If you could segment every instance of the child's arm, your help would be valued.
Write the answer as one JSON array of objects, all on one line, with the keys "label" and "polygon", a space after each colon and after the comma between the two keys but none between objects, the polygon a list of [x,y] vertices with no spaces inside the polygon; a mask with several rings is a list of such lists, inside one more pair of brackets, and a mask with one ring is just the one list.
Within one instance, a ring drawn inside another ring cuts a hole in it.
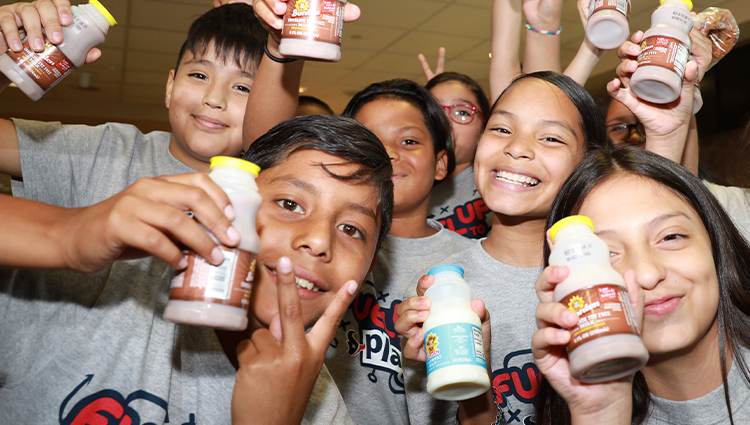
[{"label": "child's arm", "polygon": [[[246,150],[255,140],[281,121],[294,117],[298,102],[300,84],[304,60],[297,60],[290,62],[278,62],[265,55],[262,60],[249,95],[245,116],[243,131],[243,145]],[[269,31],[268,47],[268,53],[277,58],[284,59],[278,50],[284,14],[287,9],[287,0],[256,0],[252,2],[248,1],[253,7],[255,13],[265,28]],[[359,8],[354,4],[346,3],[344,22],[358,20],[360,13]]]},{"label": "child's arm", "polygon": [[490,70],[490,105],[494,102],[515,77],[522,72],[519,58],[521,22],[522,17],[520,0],[493,0],[491,22],[491,47]]},{"label": "child's arm", "polygon": [[[523,0],[523,9],[526,20],[533,30],[527,28],[522,66],[524,73],[547,70],[560,72],[561,68],[560,61],[560,37],[559,32],[561,27],[563,0]],[[558,33],[553,35],[547,33]]]},{"label": "child's arm", "polygon": [[269,329],[262,328],[255,331],[251,339],[242,341],[237,348],[240,366],[237,374],[232,401],[232,421],[233,425],[262,423],[277,424],[300,424],[316,380],[323,365],[325,353],[334,336],[342,317],[354,298],[359,286],[356,282],[350,281],[344,284],[323,314],[306,334],[301,314],[301,305],[291,260],[283,256],[278,263],[277,273],[279,314],[272,319]]},{"label": "child's arm", "polygon": [[[9,49],[15,52],[22,51],[21,38],[18,29],[23,28],[26,32],[30,46],[35,51],[40,52],[44,50],[44,35],[46,34],[53,44],[60,44],[63,40],[61,25],[66,26],[72,22],[72,15],[69,0],[55,0],[53,1],[21,2],[8,5],[0,6],[0,52],[4,52]],[[0,172],[6,173],[16,177],[22,177],[21,162],[15,126],[11,120],[0,119]],[[98,59],[101,55],[101,51],[97,48],[92,48],[87,54],[86,63],[90,63]],[[10,81],[0,72],[0,92],[9,86]]]},{"label": "child's arm", "polygon": [[[584,38],[580,47],[576,55],[566,69],[564,73],[569,76],[579,84],[583,86],[586,82],[592,71],[606,51],[598,48],[591,44],[584,32]],[[590,0],[578,0],[577,7],[584,30],[588,21]]]},{"label": "child's arm", "polygon": [[[141,179],[117,195],[90,207],[70,209],[3,195],[0,199],[0,264],[12,267],[37,268],[66,268],[83,272],[97,272],[119,258],[131,258],[154,255],[176,268],[184,268],[184,255],[177,244],[181,243],[193,249],[213,264],[220,264],[223,259],[220,252],[212,259],[216,244],[197,223],[199,222],[225,244],[231,246],[239,243],[239,236],[231,226],[234,213],[228,197],[205,173],[190,174]],[[198,221],[189,217],[184,211],[192,211]]]}]

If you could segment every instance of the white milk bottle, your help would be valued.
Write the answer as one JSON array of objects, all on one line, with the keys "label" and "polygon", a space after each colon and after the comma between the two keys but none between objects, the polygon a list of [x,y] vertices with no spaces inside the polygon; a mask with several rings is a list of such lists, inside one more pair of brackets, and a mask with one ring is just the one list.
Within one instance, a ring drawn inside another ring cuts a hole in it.
[{"label": "white milk bottle", "polygon": [[597,48],[605,50],[617,49],[627,38],[629,34],[629,19],[631,7],[631,0],[591,0],[589,7],[589,17],[585,31],[587,39]]},{"label": "white milk bottle", "polygon": [[0,56],[0,70],[30,98],[35,101],[39,99],[69,74],[84,64],[87,52],[92,48],[103,42],[110,26],[116,25],[115,19],[98,0],[90,0],[89,3],[71,7],[72,15],[72,21],[70,25],[62,27],[63,43],[54,46],[47,40],[44,51],[39,53],[32,50],[26,37],[22,38],[23,50],[17,54],[10,50]]},{"label": "white milk bottle", "polygon": [[[261,199],[255,180],[260,170],[255,164],[237,158],[220,156],[211,158],[211,171],[209,175],[227,194],[237,215],[232,224],[239,234],[241,239],[237,249],[219,245],[224,255],[223,264],[214,267],[191,250],[186,250],[188,261],[187,268],[176,273],[171,285],[170,297],[163,316],[171,321],[231,330],[244,330],[247,326],[247,314],[256,256],[260,249],[260,240],[256,230],[256,216],[261,203]],[[218,243],[217,239],[209,232],[210,236]]]},{"label": "white milk bottle", "polygon": [[423,325],[425,332],[425,347],[427,374],[427,391],[432,397],[442,400],[463,400],[478,396],[489,389],[490,383],[484,350],[480,319],[470,306],[472,291],[463,278],[464,271],[461,267],[454,265],[441,265],[431,269],[428,274],[435,276],[435,281],[425,294],[431,301],[430,313]]},{"label": "white milk bottle", "polygon": [[549,265],[569,267],[569,276],[554,288],[554,299],[578,314],[580,322],[571,330],[571,339],[568,345],[568,351],[571,374],[580,381],[591,383],[609,381],[634,373],[646,364],[649,357],[634,320],[627,291],[622,276],[611,267],[608,245],[593,233],[593,223],[587,216],[571,216],[558,221],[550,230],[550,237],[554,244],[549,259]]},{"label": "white milk bottle", "polygon": [[631,77],[630,88],[638,97],[646,101],[659,104],[669,103],[679,98],[682,86],[682,81],[686,64],[688,60],[692,45],[688,34],[693,27],[693,19],[691,15],[692,4],[690,0],[661,0],[661,6],[654,11],[651,17],[651,28],[645,32],[637,59],[638,67]]},{"label": "white milk bottle", "polygon": [[342,33],[344,9],[346,4],[346,0],[289,0],[282,30],[279,52],[283,55],[317,60],[332,61],[339,61],[341,57],[340,49]]}]

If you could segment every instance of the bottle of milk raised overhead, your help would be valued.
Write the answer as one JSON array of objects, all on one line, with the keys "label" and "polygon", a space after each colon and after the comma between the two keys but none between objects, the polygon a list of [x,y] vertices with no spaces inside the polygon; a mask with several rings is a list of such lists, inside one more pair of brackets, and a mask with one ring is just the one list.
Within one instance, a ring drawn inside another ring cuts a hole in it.
[{"label": "bottle of milk raised overhead", "polygon": [[558,221],[550,230],[550,237],[554,244],[549,259],[549,265],[567,266],[570,272],[567,278],[554,288],[554,302],[560,302],[579,315],[578,325],[569,330],[571,334],[568,351],[571,374],[580,381],[592,383],[609,381],[634,373],[646,364],[648,353],[639,335],[637,325],[634,320],[627,291],[622,276],[611,267],[609,250],[606,244],[593,233],[593,222],[586,216],[571,216]]},{"label": "bottle of milk raised overhead", "polygon": [[425,331],[425,347],[427,374],[427,391],[434,398],[444,400],[462,400],[478,396],[489,389],[490,384],[483,344],[483,340],[480,319],[471,308],[472,291],[463,278],[464,271],[461,267],[454,265],[441,265],[431,269],[428,274],[435,276],[435,281],[425,294],[432,301],[429,315],[422,326]]},{"label": "bottle of milk raised overhead", "polygon": [[341,57],[340,47],[342,34],[344,11],[346,0],[289,0],[283,26],[279,50],[282,55],[316,60],[333,61],[339,61]]},{"label": "bottle of milk raised overhead", "polygon": [[631,77],[630,88],[638,97],[646,101],[659,104],[669,103],[679,98],[681,91],[684,72],[691,50],[691,41],[688,34],[693,27],[693,19],[691,15],[692,4],[690,0],[661,0],[661,6],[654,11],[651,17],[651,28],[645,32],[637,59],[638,67]]},{"label": "bottle of milk raised overhead", "polygon": [[[191,250],[186,251],[188,262],[187,268],[177,273],[172,281],[170,296],[164,314],[165,319],[177,322],[234,330],[245,330],[248,321],[247,314],[256,256],[260,249],[260,239],[256,230],[256,217],[261,203],[261,199],[255,180],[260,170],[255,164],[237,158],[227,157],[212,157],[211,162],[211,171],[209,175],[227,194],[235,211],[236,217],[232,224],[241,237],[238,248],[231,248],[220,245],[224,256],[223,264],[214,267]],[[218,243],[215,237],[210,233],[208,234]]]},{"label": "bottle of milk raised overhead", "polygon": [[631,0],[591,0],[589,7],[589,17],[585,31],[587,39],[597,48],[605,50],[617,49],[623,42],[627,40],[629,33],[629,19],[631,7]]},{"label": "bottle of milk raised overhead", "polygon": [[22,38],[23,47],[22,51],[17,53],[10,51],[0,55],[0,71],[14,83],[30,98],[35,101],[39,99],[69,74],[84,64],[86,56],[89,50],[104,41],[110,26],[116,25],[115,19],[98,0],[90,0],[89,3],[71,7],[72,15],[72,21],[70,25],[61,27],[64,40],[60,45],[53,45],[47,40],[44,51],[38,53],[31,49],[26,37]]}]

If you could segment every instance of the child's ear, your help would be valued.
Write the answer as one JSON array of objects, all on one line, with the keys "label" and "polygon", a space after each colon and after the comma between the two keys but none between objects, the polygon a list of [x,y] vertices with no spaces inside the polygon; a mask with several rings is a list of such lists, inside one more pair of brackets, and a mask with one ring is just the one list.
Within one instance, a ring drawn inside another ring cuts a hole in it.
[{"label": "child's ear", "polygon": [[435,181],[441,181],[447,177],[447,173],[448,159],[447,151],[445,149],[438,152],[437,157],[435,173]]},{"label": "child's ear", "polygon": [[171,98],[174,81],[175,73],[175,69],[171,69],[169,75],[168,80],[166,85],[165,104],[167,108],[169,110]]}]

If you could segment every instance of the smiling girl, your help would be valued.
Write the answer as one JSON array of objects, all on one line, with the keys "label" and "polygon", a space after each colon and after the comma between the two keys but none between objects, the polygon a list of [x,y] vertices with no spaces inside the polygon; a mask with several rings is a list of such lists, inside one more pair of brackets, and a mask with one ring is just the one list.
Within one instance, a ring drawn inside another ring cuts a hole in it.
[{"label": "smiling girl", "polygon": [[[745,358],[750,341],[747,331],[750,325],[750,288],[746,280],[750,273],[750,248],[718,202],[701,182],[684,168],[653,154],[632,148],[623,148],[610,153],[601,152],[584,161],[562,188],[550,213],[548,225],[572,213],[591,217],[596,232],[610,247],[613,267],[629,280],[631,295],[639,288],[644,296],[636,305],[643,314],[641,335],[650,355],[649,363],[633,378],[586,386],[570,376],[565,347],[571,334],[563,329],[577,320],[560,304],[551,302],[551,291],[568,273],[562,267],[548,267],[537,282],[537,289],[542,303],[536,313],[540,329],[535,333],[532,345],[535,359],[546,380],[540,397],[538,423],[609,423],[636,424],[675,423],[683,424],[748,423],[750,410],[746,402],[750,395],[750,379]],[[548,383],[558,394],[549,390]]]}]

